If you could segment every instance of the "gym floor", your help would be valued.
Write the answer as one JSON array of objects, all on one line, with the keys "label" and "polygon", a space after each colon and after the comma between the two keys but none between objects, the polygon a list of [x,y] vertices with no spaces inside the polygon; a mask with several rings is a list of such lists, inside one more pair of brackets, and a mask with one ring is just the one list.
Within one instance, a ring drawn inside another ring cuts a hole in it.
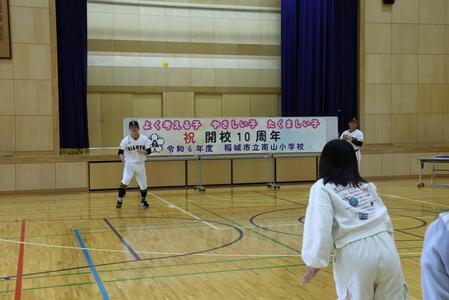
[{"label": "gym floor", "polygon": [[[0,299],[7,299],[88,299],[312,299],[335,299],[336,295],[331,266],[320,272],[311,284],[301,288],[299,282],[305,270],[300,254],[303,224],[310,184],[284,185],[277,191],[261,186],[246,186],[209,188],[204,194],[190,189],[150,190],[148,197],[151,208],[146,210],[139,208],[138,190],[129,190],[121,210],[115,209],[116,191],[67,194],[32,195],[0,195]],[[396,245],[400,253],[403,269],[409,288],[411,299],[421,299],[420,276],[420,256],[425,230],[439,212],[449,208],[448,190],[427,188],[418,191],[415,180],[377,181],[378,190],[387,206],[395,228]]]}]

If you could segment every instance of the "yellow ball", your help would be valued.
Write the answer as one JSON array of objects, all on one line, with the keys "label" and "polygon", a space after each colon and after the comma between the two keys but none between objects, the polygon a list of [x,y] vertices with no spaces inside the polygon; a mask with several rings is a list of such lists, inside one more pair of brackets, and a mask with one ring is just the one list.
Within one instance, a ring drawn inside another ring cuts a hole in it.
[{"label": "yellow ball", "polygon": [[169,67],[169,63],[166,61],[164,61],[162,65],[164,69],[165,68],[168,68]]}]

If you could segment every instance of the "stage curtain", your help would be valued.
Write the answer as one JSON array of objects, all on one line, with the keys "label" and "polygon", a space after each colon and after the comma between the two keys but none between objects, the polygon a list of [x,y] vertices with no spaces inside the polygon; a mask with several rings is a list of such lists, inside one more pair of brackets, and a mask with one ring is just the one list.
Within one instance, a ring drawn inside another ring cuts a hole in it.
[{"label": "stage curtain", "polygon": [[357,116],[358,55],[358,0],[282,0],[281,5],[281,40],[282,104],[282,116],[339,116],[339,132],[346,128],[347,120]]},{"label": "stage curtain", "polygon": [[60,130],[60,143],[61,149],[66,148],[89,148],[87,112],[87,0],[68,1],[64,0],[57,0],[56,3],[58,59],[59,112]]}]

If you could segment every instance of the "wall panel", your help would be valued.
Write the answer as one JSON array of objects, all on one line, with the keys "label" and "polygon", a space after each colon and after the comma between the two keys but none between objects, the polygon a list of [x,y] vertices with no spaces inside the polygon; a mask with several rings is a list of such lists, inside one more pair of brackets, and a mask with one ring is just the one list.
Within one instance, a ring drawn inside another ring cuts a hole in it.
[{"label": "wall panel", "polygon": [[168,118],[185,117],[194,117],[194,92],[163,92],[163,107],[164,117]]},{"label": "wall panel", "polygon": [[61,163],[56,163],[55,169],[56,173],[56,189],[64,189],[79,188],[88,189],[88,162],[63,162]]},{"label": "wall panel", "polygon": [[53,151],[54,147],[54,141],[53,120],[52,116],[16,116],[15,120],[16,136],[15,138],[16,142],[16,151]]},{"label": "wall panel", "polygon": [[[119,162],[104,162],[100,163],[89,163],[89,171],[90,173],[89,180],[90,190],[107,189],[118,189],[122,179],[123,171],[123,163]],[[135,177],[127,187],[134,188],[138,186],[135,179]]]},{"label": "wall panel", "polygon": [[[231,160],[218,160],[216,161],[202,161],[202,178],[203,184],[231,184]],[[188,185],[194,185],[198,183],[198,176],[197,176],[199,164],[197,161],[188,161]]]},{"label": "wall panel", "polygon": [[201,95],[195,94],[195,117],[205,118],[208,117],[222,117],[222,95],[205,95],[199,94]]},{"label": "wall panel", "polygon": [[174,161],[172,162],[147,162],[146,167],[149,187],[159,187],[182,186],[186,186],[186,180],[185,176],[186,170],[186,165],[184,161]]},{"label": "wall panel", "polygon": [[15,177],[16,179],[15,170],[15,165],[13,164],[3,164],[1,165],[0,166],[0,191],[15,191],[15,186],[16,182]]},{"label": "wall panel", "polygon": [[269,183],[272,179],[271,171],[272,165],[272,159],[249,159],[247,160],[233,160],[233,179],[234,183]]},{"label": "wall panel", "polygon": [[33,164],[16,164],[16,188],[18,191],[31,190],[52,189],[56,189],[55,170],[55,163],[37,163]]},{"label": "wall panel", "polygon": [[314,157],[306,158],[276,158],[276,178],[278,182],[284,182],[307,181],[313,181],[317,179],[317,159],[318,158]]},{"label": "wall panel", "polygon": [[132,94],[102,94],[101,99],[102,123],[102,147],[111,147],[118,146],[120,142],[123,137],[123,118],[132,116],[133,112]]},{"label": "wall panel", "polygon": [[275,94],[251,94],[250,107],[251,111],[250,115],[256,117],[276,117],[280,115],[280,99],[279,95]]},{"label": "wall panel", "polygon": [[155,94],[153,95],[133,95],[133,117],[140,118],[158,118],[162,117],[162,94]]},{"label": "wall panel", "polygon": [[223,94],[222,106],[223,116],[226,117],[245,117],[250,116],[251,112],[251,96],[248,94]]}]

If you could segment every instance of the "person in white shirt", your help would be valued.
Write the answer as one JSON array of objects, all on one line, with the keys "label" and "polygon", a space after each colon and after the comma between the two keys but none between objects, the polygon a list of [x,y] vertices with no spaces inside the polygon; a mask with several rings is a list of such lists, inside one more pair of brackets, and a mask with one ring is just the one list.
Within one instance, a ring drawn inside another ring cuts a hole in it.
[{"label": "person in white shirt", "polygon": [[358,121],[355,117],[348,122],[349,129],[345,131],[341,134],[340,139],[350,142],[353,147],[356,154],[358,165],[360,168],[361,153],[360,151],[362,146],[364,142],[364,136],[363,132],[358,129]]},{"label": "person in white shirt", "polygon": [[139,125],[137,121],[131,121],[129,124],[130,135],[129,135],[122,139],[119,148],[118,155],[121,161],[124,162],[123,177],[119,188],[116,208],[122,208],[123,198],[125,196],[127,187],[134,176],[135,176],[139,186],[141,194],[141,208],[148,208],[150,204],[146,201],[147,189],[147,179],[145,165],[146,156],[150,154],[151,141],[144,135],[140,134],[139,129]]},{"label": "person in white shirt", "polygon": [[400,259],[393,238],[393,227],[385,205],[377,193],[375,185],[366,182],[359,174],[356,158],[353,149],[349,143],[341,140],[333,140],[326,144],[322,152],[319,166],[320,178],[311,188],[309,201],[305,218],[302,249],[302,259],[308,267],[301,284],[306,284],[314,277],[319,270],[328,266],[330,256],[334,253],[333,266],[337,292],[339,300],[353,299],[400,300],[408,299],[407,287],[402,273]]},{"label": "person in white shirt", "polygon": [[449,211],[446,211],[439,214],[438,218],[428,227],[425,235],[421,259],[421,279],[423,298],[424,300],[449,299]]}]

